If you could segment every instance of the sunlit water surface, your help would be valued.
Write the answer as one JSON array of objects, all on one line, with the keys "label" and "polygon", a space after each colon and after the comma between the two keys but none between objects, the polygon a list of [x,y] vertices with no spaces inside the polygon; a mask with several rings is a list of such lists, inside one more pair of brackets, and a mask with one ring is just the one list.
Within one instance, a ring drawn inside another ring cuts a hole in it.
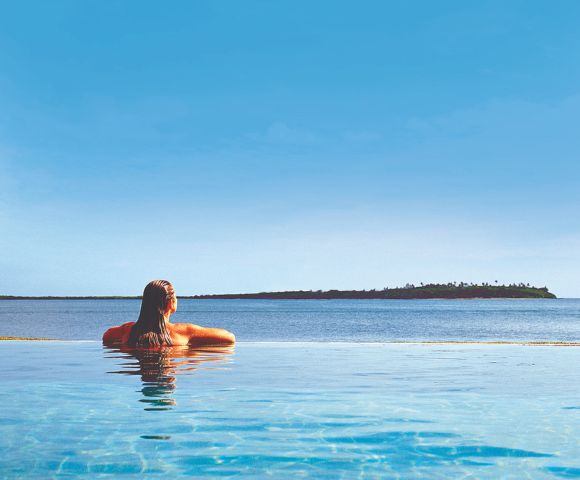
[{"label": "sunlit water surface", "polygon": [[580,425],[579,372],[580,348],[501,345],[415,345],[328,343],[239,343],[234,350],[196,350],[175,348],[158,352],[141,352],[106,349],[97,342],[1,342],[2,359],[0,401],[0,478],[48,478],[73,475],[148,478],[206,477],[281,478],[498,478],[580,478]]}]

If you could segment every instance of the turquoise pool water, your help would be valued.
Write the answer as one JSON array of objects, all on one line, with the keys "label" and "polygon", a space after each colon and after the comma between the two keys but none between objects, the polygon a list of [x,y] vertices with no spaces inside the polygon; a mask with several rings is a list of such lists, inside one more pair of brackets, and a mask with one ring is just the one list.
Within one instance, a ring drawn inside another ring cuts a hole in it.
[{"label": "turquoise pool water", "polygon": [[232,351],[175,349],[157,353],[139,354],[108,349],[95,342],[3,342],[0,401],[0,478],[47,478],[79,475],[139,478],[205,477],[284,478],[534,478],[580,478],[580,348],[503,345],[419,345],[323,343],[241,343]]}]

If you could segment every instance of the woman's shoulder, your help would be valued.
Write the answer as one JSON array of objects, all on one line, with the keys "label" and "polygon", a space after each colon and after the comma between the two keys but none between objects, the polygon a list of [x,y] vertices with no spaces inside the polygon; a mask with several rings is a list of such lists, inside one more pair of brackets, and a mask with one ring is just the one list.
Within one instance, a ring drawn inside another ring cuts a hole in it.
[{"label": "woman's shoulder", "polygon": [[185,345],[189,344],[189,339],[192,334],[192,329],[193,325],[184,323],[169,323],[169,329],[172,340],[174,346]]},{"label": "woman's shoulder", "polygon": [[225,344],[230,345],[235,343],[235,337],[232,333],[220,328],[208,328],[193,324],[172,324],[172,333],[176,341],[180,344],[186,343],[190,345],[218,345]]},{"label": "woman's shoulder", "polygon": [[128,335],[131,329],[135,322],[128,322],[121,325],[109,328],[103,335],[103,342],[109,343],[112,342],[117,343],[127,341],[124,337]]},{"label": "woman's shoulder", "polygon": [[172,331],[177,334],[184,335],[190,335],[195,333],[197,329],[202,328],[197,325],[192,324],[188,323],[177,323],[173,324],[172,322],[171,327]]}]

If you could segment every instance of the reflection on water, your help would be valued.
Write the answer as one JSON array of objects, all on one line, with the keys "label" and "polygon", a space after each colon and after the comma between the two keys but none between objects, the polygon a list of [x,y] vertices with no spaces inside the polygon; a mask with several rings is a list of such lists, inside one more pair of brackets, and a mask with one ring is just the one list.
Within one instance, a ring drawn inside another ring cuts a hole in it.
[{"label": "reflection on water", "polygon": [[123,369],[107,373],[127,375],[141,375],[142,385],[141,392],[143,396],[139,401],[147,405],[145,409],[149,411],[162,410],[169,410],[176,404],[173,394],[176,388],[176,378],[180,375],[189,375],[200,369],[223,369],[229,364],[234,351],[233,347],[212,347],[194,348],[187,346],[179,346],[144,349],[139,349],[123,346],[119,347],[105,347],[108,358],[119,358],[124,360],[119,364]]},{"label": "reflection on water", "polygon": [[[106,349],[97,343],[49,342],[36,344],[3,342],[0,400],[0,478],[98,477],[163,478],[314,478],[337,479],[365,478],[442,479],[549,479],[580,478],[580,403],[578,394],[580,349],[494,345],[401,345],[238,343],[234,358],[229,350],[179,348],[151,350]],[[105,372],[117,369],[117,376]]]}]

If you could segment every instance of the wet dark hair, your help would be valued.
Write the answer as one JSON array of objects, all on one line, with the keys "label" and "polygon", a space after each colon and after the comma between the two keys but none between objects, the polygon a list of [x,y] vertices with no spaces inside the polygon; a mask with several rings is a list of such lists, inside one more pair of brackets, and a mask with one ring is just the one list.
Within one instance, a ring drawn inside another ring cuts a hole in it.
[{"label": "wet dark hair", "polygon": [[172,346],[171,336],[167,327],[164,316],[170,303],[175,296],[174,288],[169,281],[163,280],[155,280],[147,284],[144,290],[142,299],[141,308],[138,320],[132,327],[128,341],[128,345],[134,347],[143,347]]}]

